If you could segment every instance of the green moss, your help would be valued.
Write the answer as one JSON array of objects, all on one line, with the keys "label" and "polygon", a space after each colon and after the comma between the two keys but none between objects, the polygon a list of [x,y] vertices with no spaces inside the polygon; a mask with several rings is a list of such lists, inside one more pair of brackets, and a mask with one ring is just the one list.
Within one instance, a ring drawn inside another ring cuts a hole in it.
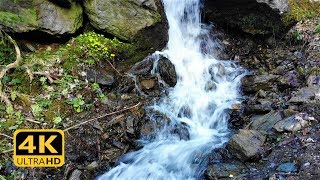
[{"label": "green moss", "polygon": [[37,21],[37,17],[36,10],[32,9],[22,9],[17,13],[6,11],[4,11],[0,12],[0,22],[6,26],[15,26],[15,24],[25,24],[29,26],[37,26],[38,22]]},{"label": "green moss", "polygon": [[320,2],[313,1],[309,0],[289,0],[290,11],[289,12],[285,17],[284,15],[284,21],[286,24],[290,24],[293,22],[309,19],[313,18],[318,17],[320,16]]}]

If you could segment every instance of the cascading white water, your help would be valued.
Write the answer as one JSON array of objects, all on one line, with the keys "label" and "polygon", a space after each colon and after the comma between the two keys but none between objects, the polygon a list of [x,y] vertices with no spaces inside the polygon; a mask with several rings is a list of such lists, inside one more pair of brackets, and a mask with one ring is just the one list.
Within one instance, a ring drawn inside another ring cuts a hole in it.
[{"label": "cascading white water", "polygon": [[[157,132],[155,137],[145,143],[143,148],[137,151],[129,153],[122,157],[119,165],[115,167],[108,172],[98,178],[99,180],[121,179],[196,179],[201,177],[206,165],[206,158],[213,149],[223,146],[228,139],[228,112],[225,111],[230,109],[232,104],[238,103],[239,94],[238,89],[241,77],[244,75],[244,70],[233,63],[228,61],[219,61],[214,58],[211,50],[217,46],[210,38],[208,26],[202,25],[200,12],[201,0],[163,0],[165,11],[169,25],[169,41],[166,49],[157,53],[168,58],[175,66],[178,77],[178,81],[175,87],[169,90],[169,95],[163,98],[153,106],[148,108],[163,114],[170,119],[170,123],[164,123],[165,125]],[[172,133],[177,126],[182,124],[189,130],[189,139],[181,139],[177,133]]]}]

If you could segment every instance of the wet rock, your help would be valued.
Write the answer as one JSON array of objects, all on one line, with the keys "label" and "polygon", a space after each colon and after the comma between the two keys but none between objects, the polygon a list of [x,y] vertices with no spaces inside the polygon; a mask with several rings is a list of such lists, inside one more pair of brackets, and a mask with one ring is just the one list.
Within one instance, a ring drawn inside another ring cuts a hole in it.
[{"label": "wet rock", "polygon": [[260,132],[253,130],[245,130],[241,129],[238,133],[232,136],[228,143],[227,148],[233,156],[237,157],[240,161],[245,161],[257,158],[259,158],[259,157],[263,151],[262,145],[264,144],[266,138]]},{"label": "wet rock", "polygon": [[176,85],[177,81],[177,75],[175,70],[175,66],[172,64],[170,60],[164,57],[160,57],[158,64],[158,69],[161,77],[169,86],[174,87]]},{"label": "wet rock", "polygon": [[153,79],[145,79],[140,82],[140,83],[143,90],[149,90],[154,88],[156,84],[155,80]]},{"label": "wet rock", "polygon": [[145,137],[143,136],[148,136],[152,135],[155,129],[154,123],[150,120],[147,120],[142,126],[140,130],[140,136]]},{"label": "wet rock", "polygon": [[99,85],[106,86],[113,86],[116,81],[114,75],[110,74],[104,70],[102,69],[91,69],[87,71],[86,76],[87,74],[86,78],[89,79],[87,80],[93,83],[98,83]]},{"label": "wet rock", "polygon": [[293,132],[294,131],[298,131],[307,126],[308,124],[308,120],[313,119],[315,119],[314,118],[307,115],[308,114],[301,113],[289,117],[281,121],[280,121],[273,126],[273,128],[277,130],[278,132],[289,131]]},{"label": "wet rock", "polygon": [[70,180],[80,180],[81,178],[80,177],[82,173],[83,172],[77,169],[73,171],[69,179]]},{"label": "wet rock", "polygon": [[248,93],[253,92],[257,92],[260,90],[270,90],[273,88],[273,84],[279,77],[278,75],[274,75],[270,74],[272,75],[263,75],[255,76],[249,75],[251,76],[246,76],[241,80],[242,84],[242,87],[243,91]]},{"label": "wet rock", "polygon": [[153,69],[154,60],[153,59],[150,55],[149,57],[147,57],[143,60],[139,62],[138,62],[127,72],[130,74],[137,76],[145,76],[150,74],[152,69]]},{"label": "wet rock", "polygon": [[276,123],[282,120],[283,120],[284,114],[283,116],[283,112],[279,111],[271,111],[271,112],[265,115],[259,117],[254,120],[252,120],[250,125],[249,126],[250,129],[259,130],[267,131],[271,130]]},{"label": "wet rock", "polygon": [[188,126],[186,124],[182,123],[178,124],[177,123],[171,131],[171,133],[177,135],[180,139],[181,140],[189,140],[190,138],[190,134],[188,128]]},{"label": "wet rock", "polygon": [[223,178],[227,178],[235,176],[241,173],[246,169],[245,166],[238,162],[234,162],[230,163],[219,163],[211,165],[207,168],[206,173],[206,178],[212,180]]},{"label": "wet rock", "polygon": [[82,6],[74,1],[70,2],[70,8],[66,8],[60,7],[53,3],[49,1],[43,0],[28,0],[20,1],[4,0],[0,2],[0,28],[7,32],[20,33],[34,31],[39,31],[54,35],[74,34],[82,25],[83,20],[82,13]]},{"label": "wet rock", "polygon": [[282,164],[275,170],[287,173],[297,172],[297,168],[295,164],[293,163],[284,163]]},{"label": "wet rock", "polygon": [[93,171],[99,167],[99,165],[97,161],[95,161],[93,162],[86,167],[86,170],[91,171]]},{"label": "wet rock", "polygon": [[271,1],[265,0],[247,0],[243,1],[235,0],[218,0],[212,1],[205,1],[205,12],[207,20],[212,21],[218,24],[225,26],[239,29],[247,33],[254,34],[267,34],[278,33],[282,31],[286,26],[282,18],[282,13],[288,11],[288,0],[275,0]]},{"label": "wet rock", "polygon": [[289,101],[289,103],[299,104],[306,103],[310,102],[310,101],[315,99],[316,95],[320,93],[320,88],[315,86],[310,86],[312,87],[304,87],[295,92],[295,94]]}]

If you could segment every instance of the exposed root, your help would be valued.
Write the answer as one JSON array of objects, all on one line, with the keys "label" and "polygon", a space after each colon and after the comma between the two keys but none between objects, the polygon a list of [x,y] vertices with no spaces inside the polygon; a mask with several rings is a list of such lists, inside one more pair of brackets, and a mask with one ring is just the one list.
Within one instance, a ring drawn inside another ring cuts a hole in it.
[{"label": "exposed root", "polygon": [[6,103],[7,107],[12,106],[12,105],[8,97],[4,91],[2,81],[3,78],[9,70],[13,69],[19,66],[22,60],[21,53],[21,52],[15,40],[14,40],[6,33],[1,31],[1,32],[14,46],[16,54],[16,60],[12,63],[4,67],[0,72],[0,100],[2,100]]}]

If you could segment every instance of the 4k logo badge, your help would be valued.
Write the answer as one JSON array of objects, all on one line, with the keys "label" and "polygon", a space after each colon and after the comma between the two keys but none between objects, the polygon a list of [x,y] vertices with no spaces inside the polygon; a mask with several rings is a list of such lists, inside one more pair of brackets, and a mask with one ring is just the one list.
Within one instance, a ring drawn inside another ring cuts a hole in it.
[{"label": "4k logo badge", "polygon": [[61,167],[64,163],[64,132],[61,130],[37,130],[25,129],[15,130],[14,137],[14,164],[19,167]]}]

